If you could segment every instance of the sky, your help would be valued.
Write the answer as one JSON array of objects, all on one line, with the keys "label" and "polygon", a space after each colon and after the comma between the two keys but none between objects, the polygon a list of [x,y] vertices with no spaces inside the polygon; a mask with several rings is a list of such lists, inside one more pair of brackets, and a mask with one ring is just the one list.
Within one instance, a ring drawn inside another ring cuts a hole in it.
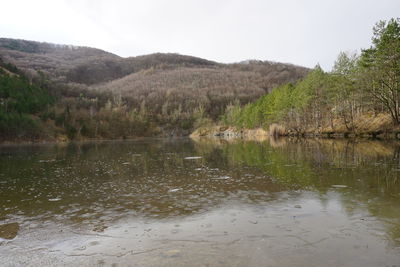
[{"label": "sky", "polygon": [[400,16],[400,0],[218,0],[34,0],[0,0],[2,11],[0,17],[0,37],[93,47],[99,48],[124,57],[141,55],[159,52],[168,52],[195,56],[225,63],[229,63],[252,59],[276,61],[310,67],[320,64],[324,70],[330,71],[340,51],[353,52],[371,46],[372,28],[376,22]]}]

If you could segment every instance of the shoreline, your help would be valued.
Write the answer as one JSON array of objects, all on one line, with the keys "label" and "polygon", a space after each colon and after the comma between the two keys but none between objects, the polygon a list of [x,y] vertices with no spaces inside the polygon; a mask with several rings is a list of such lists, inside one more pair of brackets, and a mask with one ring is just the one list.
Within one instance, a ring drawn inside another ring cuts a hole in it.
[{"label": "shoreline", "polygon": [[384,140],[400,140],[400,130],[386,130],[364,131],[357,132],[347,131],[310,131],[302,132],[288,131],[286,130],[276,133],[271,132],[271,130],[266,130],[262,128],[246,129],[248,128],[239,128],[232,126],[217,126],[202,127],[195,130],[189,135],[175,136],[148,136],[124,138],[117,138],[113,139],[105,138],[82,138],[73,140],[67,139],[33,139],[29,140],[19,139],[0,141],[0,146],[7,145],[26,145],[39,144],[43,145],[50,144],[55,144],[59,145],[66,144],[84,142],[125,141],[132,141],[150,139],[163,139],[186,138],[215,138],[228,139],[235,138],[252,140],[253,139],[266,139],[272,137],[280,138],[279,137],[313,138],[336,139],[361,139]]},{"label": "shoreline", "polygon": [[276,133],[270,130],[269,131],[261,128],[250,129],[242,128],[242,129],[230,126],[212,126],[210,127],[203,127],[195,130],[190,136],[192,138],[204,137],[225,138],[236,138],[249,139],[258,138],[281,137],[313,138],[340,139],[365,139],[388,140],[396,140],[400,139],[400,131],[396,130],[386,130],[364,131],[357,132],[351,131],[313,131],[297,132],[284,130],[280,132]]},{"label": "shoreline", "polygon": [[11,140],[2,141],[0,142],[0,146],[15,145],[66,145],[75,143],[79,143],[102,142],[125,141],[140,141],[150,139],[172,139],[187,138],[190,136],[172,136],[174,137],[166,136],[145,136],[143,137],[122,138],[110,139],[102,139],[98,138],[94,139],[81,139],[61,141],[53,140],[36,140],[32,141],[24,140],[9,141]]}]

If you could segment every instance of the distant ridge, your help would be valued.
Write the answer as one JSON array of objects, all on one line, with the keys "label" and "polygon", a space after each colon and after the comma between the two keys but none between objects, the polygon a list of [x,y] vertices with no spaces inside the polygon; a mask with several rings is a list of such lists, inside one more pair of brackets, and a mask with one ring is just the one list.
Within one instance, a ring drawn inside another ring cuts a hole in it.
[{"label": "distant ridge", "polygon": [[29,70],[30,73],[41,71],[54,80],[66,83],[71,82],[89,85],[93,84],[97,84],[116,79],[145,69],[156,68],[196,67],[234,67],[238,64],[243,65],[271,65],[286,66],[294,77],[286,77],[288,80],[300,78],[308,70],[302,67],[274,62],[254,60],[247,60],[242,62],[230,64],[223,64],[201,58],[171,53],[157,53],[133,57],[124,58],[106,51],[100,49],[81,46],[55,44],[44,42],[38,42],[19,39],[0,38],[0,56],[4,61],[12,63],[22,69]]}]

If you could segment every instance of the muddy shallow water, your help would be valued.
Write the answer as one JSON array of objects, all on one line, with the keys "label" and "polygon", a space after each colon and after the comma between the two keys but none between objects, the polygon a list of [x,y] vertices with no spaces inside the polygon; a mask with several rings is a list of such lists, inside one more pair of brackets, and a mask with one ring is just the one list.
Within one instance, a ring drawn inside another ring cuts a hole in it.
[{"label": "muddy shallow water", "polygon": [[140,141],[81,143],[66,145],[20,145],[0,147],[0,261],[2,266],[208,266],[400,266],[400,144],[394,142],[331,140],[290,140],[286,139],[266,141],[216,140],[191,140],[187,139],[167,140],[148,139]]}]

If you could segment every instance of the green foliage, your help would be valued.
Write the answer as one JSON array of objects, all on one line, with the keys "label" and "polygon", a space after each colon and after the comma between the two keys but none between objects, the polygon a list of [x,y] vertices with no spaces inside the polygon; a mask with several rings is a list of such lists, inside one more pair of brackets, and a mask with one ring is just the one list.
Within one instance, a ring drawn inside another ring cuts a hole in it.
[{"label": "green foliage", "polygon": [[0,97],[2,101],[1,109],[5,112],[10,112],[23,113],[34,114],[43,110],[47,105],[52,103],[52,99],[47,91],[35,85],[29,83],[26,79],[16,76],[4,75],[0,75]]},{"label": "green foliage", "polygon": [[277,87],[270,93],[263,96],[253,103],[248,104],[243,107],[239,105],[228,106],[224,114],[221,118],[222,123],[246,128],[265,127],[276,122],[284,125],[288,128],[297,132],[314,131],[320,131],[322,127],[330,127],[333,132],[337,123],[341,121],[348,131],[355,131],[355,118],[366,112],[382,112],[379,107],[385,107],[385,111],[391,115],[394,123],[400,124],[400,19],[392,19],[388,22],[382,21],[374,26],[373,46],[369,49],[363,50],[361,57],[354,53],[340,53],[330,74],[325,72],[318,65],[302,80],[294,84],[288,84]]},{"label": "green foliage", "polygon": [[326,77],[326,75],[318,65],[314,70],[307,75],[305,79],[294,85],[290,83],[277,87],[270,93],[263,96],[255,102],[251,104],[248,104],[242,108],[238,105],[234,105],[228,106],[225,114],[222,118],[223,123],[240,127],[250,128],[261,127],[266,127],[272,123],[281,121],[287,118],[290,113],[294,111],[301,113],[306,111],[314,100],[321,95],[321,90],[324,86],[323,82]]},{"label": "green foliage", "polygon": [[34,138],[39,137],[40,131],[37,121],[36,121],[26,114],[22,114],[11,112],[7,113],[0,110],[0,138],[12,138],[16,137],[23,138],[27,137]]},{"label": "green foliage", "polygon": [[72,140],[76,138],[77,133],[77,129],[73,126],[69,124],[67,124],[66,127],[67,134],[68,138]]},{"label": "green foliage", "polygon": [[31,41],[25,41],[21,42],[21,40],[5,39],[3,40],[5,41],[2,46],[9,49],[14,50],[30,53],[35,53],[40,51],[39,48],[39,43]]},{"label": "green foliage", "polygon": [[[47,112],[48,107],[53,104],[53,99],[46,90],[34,84],[32,84],[22,75],[14,73],[6,73],[4,70],[0,75],[0,138],[20,137],[23,138],[27,137],[34,138],[38,137],[40,132],[39,127],[39,123],[35,117],[36,116],[41,116],[43,112]],[[0,67],[5,67],[8,71],[12,71],[15,69],[7,65],[0,64]],[[50,115],[43,115],[43,119]],[[19,73],[18,69],[14,70]]]},{"label": "green foliage", "polygon": [[370,95],[385,106],[387,110],[391,115],[394,123],[399,125],[400,121],[400,37],[400,19],[398,18],[387,21],[380,21],[374,28],[374,34],[372,39],[373,45],[368,49],[362,51],[360,63],[360,75],[364,81],[363,85]]},{"label": "green foliage", "polygon": [[228,125],[238,125],[239,123],[238,119],[242,111],[242,109],[239,102],[235,102],[234,104],[229,104],[226,108],[225,112],[221,117],[220,119],[223,124]]}]

